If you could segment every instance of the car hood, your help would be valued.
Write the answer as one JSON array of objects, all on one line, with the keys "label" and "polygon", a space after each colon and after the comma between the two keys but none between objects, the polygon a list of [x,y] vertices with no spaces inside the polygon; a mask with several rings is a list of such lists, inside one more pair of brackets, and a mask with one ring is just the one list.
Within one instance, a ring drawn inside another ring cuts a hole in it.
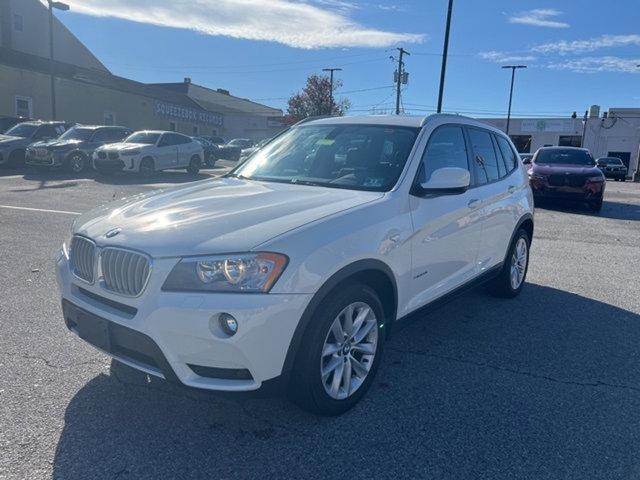
[{"label": "car hood", "polygon": [[135,148],[140,148],[151,147],[154,145],[135,143],[129,143],[120,142],[104,145],[98,149],[101,150],[117,151]]},{"label": "car hood", "polygon": [[27,140],[25,139],[27,138],[8,135],[4,135],[0,134],[0,145],[9,144],[17,142],[21,142]]},{"label": "car hood", "polygon": [[73,148],[83,142],[76,139],[64,139],[66,140],[51,139],[53,140],[41,141],[31,144],[31,147],[40,148],[65,148],[63,147]]},{"label": "car hood", "polygon": [[567,174],[585,175],[592,174],[598,175],[602,172],[595,166],[586,166],[566,164],[539,164],[535,163],[532,165],[531,172],[544,175]]},{"label": "car hood", "polygon": [[[319,219],[381,198],[383,193],[254,181],[226,177],[213,180],[206,180],[172,189],[153,192],[101,206],[79,217],[74,224],[74,232],[92,238],[100,245],[118,245],[143,251],[154,257],[171,257],[249,251],[272,238]],[[121,229],[119,234],[107,240],[105,234],[115,228]]]}]

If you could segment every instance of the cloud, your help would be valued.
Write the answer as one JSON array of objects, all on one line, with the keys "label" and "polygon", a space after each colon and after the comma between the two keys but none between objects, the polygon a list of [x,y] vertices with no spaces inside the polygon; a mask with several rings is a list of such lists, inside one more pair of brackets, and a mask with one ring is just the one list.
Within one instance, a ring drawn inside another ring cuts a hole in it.
[{"label": "cloud", "polygon": [[567,28],[571,25],[567,23],[549,19],[560,15],[563,13],[555,9],[534,9],[525,12],[521,12],[508,19],[510,23],[552,28]]},{"label": "cloud", "polygon": [[640,69],[636,66],[640,63],[640,59],[628,59],[612,56],[604,56],[602,57],[586,57],[568,60],[558,63],[551,63],[547,65],[548,68],[558,70],[567,70],[579,73],[617,72],[632,73],[640,73]]},{"label": "cloud", "polygon": [[587,40],[561,41],[539,45],[532,48],[532,51],[546,54],[551,53],[557,53],[563,55],[590,52],[600,49],[623,46],[627,46],[631,45],[640,46],[640,35],[634,34],[628,35],[605,35],[595,38]]},{"label": "cloud", "polygon": [[342,47],[386,47],[404,43],[421,43],[427,37],[423,34],[389,32],[363,26],[350,17],[349,12],[356,4],[347,0],[317,0],[313,2],[303,2],[291,0],[77,0],[67,0],[73,11],[88,15],[120,18],[137,22],[196,31],[208,35],[279,43],[295,48],[308,49]]},{"label": "cloud", "polygon": [[483,59],[498,63],[517,62],[534,61],[537,57],[530,55],[513,55],[505,52],[495,51],[488,51],[479,53],[479,57]]}]

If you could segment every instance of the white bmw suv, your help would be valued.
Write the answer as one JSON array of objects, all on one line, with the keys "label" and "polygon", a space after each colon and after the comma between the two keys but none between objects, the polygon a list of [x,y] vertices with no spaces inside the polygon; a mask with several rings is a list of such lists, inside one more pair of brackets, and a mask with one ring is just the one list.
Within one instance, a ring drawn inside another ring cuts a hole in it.
[{"label": "white bmw suv", "polygon": [[93,165],[96,170],[103,173],[117,172],[134,172],[146,177],[152,176],[155,172],[160,170],[185,168],[190,174],[195,175],[199,172],[204,156],[203,146],[191,137],[170,131],[139,131],[132,134],[121,142],[108,144],[96,149],[93,155]]},{"label": "white bmw suv", "polygon": [[527,175],[510,140],[500,130],[461,116],[435,115],[425,119],[406,116],[375,116],[328,118],[299,124],[277,137],[228,175],[101,206],[75,220],[71,237],[57,257],[57,273],[66,325],[75,334],[119,361],[147,373],[191,387],[222,391],[249,391],[281,385],[301,407],[323,414],[339,414],[350,408],[366,393],[382,360],[383,346],[394,326],[410,314],[487,280],[495,294],[513,298],[524,286],[533,231],[533,201]]}]

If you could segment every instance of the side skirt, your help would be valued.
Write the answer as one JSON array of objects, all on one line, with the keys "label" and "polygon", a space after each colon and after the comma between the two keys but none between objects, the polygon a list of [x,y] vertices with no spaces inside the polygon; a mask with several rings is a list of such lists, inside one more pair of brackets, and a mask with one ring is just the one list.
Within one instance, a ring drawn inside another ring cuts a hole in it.
[{"label": "side skirt", "polygon": [[417,319],[418,316],[433,312],[455,299],[464,294],[479,287],[497,277],[503,269],[503,262],[493,267],[475,278],[469,282],[455,289],[439,298],[434,300],[426,305],[402,317],[398,318],[394,324],[394,333],[405,325]]}]

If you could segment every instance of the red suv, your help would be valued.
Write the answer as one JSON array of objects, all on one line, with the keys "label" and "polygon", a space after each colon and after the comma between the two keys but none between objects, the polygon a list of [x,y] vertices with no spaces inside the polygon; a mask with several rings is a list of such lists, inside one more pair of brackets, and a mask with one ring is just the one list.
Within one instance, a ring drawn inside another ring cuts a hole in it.
[{"label": "red suv", "polygon": [[595,161],[587,149],[570,147],[545,147],[539,149],[534,155],[529,172],[530,184],[535,198],[542,198],[576,200],[587,202],[592,210],[597,211],[601,210],[605,186],[605,177],[597,166]]}]

